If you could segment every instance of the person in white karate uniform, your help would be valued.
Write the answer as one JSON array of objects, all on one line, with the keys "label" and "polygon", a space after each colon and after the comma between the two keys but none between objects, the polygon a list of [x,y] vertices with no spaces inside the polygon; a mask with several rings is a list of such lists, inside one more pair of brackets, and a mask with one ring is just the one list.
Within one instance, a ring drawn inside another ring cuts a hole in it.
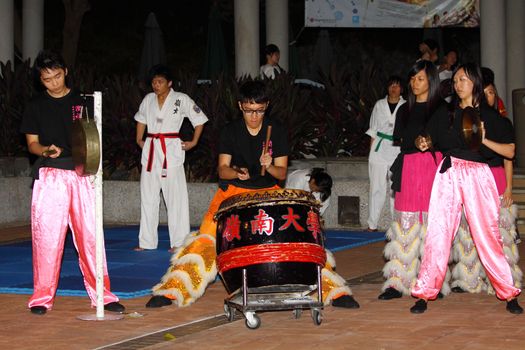
[{"label": "person in white karate uniform", "polygon": [[321,204],[319,212],[321,216],[322,216],[328,207],[330,202],[331,190],[333,183],[331,176],[325,172],[325,170],[321,168],[308,168],[306,169],[298,169],[291,172],[287,176],[285,187],[292,189],[297,189],[311,192],[312,194]]},{"label": "person in white karate uniform", "polygon": [[401,78],[392,75],[387,82],[387,89],[388,93],[386,97],[377,101],[373,109],[370,121],[370,127],[365,133],[371,137],[371,146],[369,156],[369,175],[370,181],[369,200],[368,231],[377,231],[378,223],[385,201],[385,197],[389,194],[391,215],[393,218],[394,198],[391,189],[391,174],[389,170],[400,151],[399,147],[393,145],[393,131],[397,112],[400,106],[406,102],[401,95],[402,91],[401,82]]},{"label": "person in white karate uniform", "polygon": [[[163,65],[156,65],[151,70],[151,85],[154,91],[145,96],[134,118],[137,122],[136,135],[136,142],[142,149],[141,163],[142,167],[140,184],[141,194],[141,213],[139,239],[139,246],[134,250],[156,249],[158,244],[158,233],[160,194],[162,190],[167,210],[171,252],[177,247],[181,246],[190,231],[189,210],[187,187],[183,164],[185,157],[185,152],[196,146],[203,130],[203,125],[207,122],[208,118],[188,95],[172,90],[172,78],[169,68]],[[181,140],[178,133],[182,125],[184,118],[188,118],[194,128],[193,140],[185,142]],[[145,141],[144,136],[147,127],[147,132]]]}]

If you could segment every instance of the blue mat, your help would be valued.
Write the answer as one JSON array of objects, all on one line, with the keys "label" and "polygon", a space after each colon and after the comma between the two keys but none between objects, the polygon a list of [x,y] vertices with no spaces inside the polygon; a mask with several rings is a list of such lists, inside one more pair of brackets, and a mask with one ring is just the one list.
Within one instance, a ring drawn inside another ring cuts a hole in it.
[{"label": "blue mat", "polygon": [[[111,289],[119,298],[127,299],[151,294],[151,288],[158,283],[168,268],[171,255],[168,251],[169,247],[169,239],[167,227],[163,226],[159,227],[159,245],[157,250],[136,252],[131,249],[138,244],[138,226],[125,226],[127,227],[105,229],[105,240],[106,252],[109,274],[111,281]],[[32,250],[30,241],[0,245],[0,293],[25,294],[32,294],[33,289],[32,272]],[[66,242],[57,295],[62,296],[87,296],[78,265],[78,257],[69,233]],[[384,232],[326,231],[326,247],[334,252],[385,240]]]}]

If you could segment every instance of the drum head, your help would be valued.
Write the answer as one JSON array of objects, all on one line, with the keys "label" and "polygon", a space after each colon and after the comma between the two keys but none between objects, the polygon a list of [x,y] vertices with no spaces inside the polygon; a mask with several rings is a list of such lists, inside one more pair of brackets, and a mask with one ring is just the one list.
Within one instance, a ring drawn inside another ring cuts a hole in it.
[{"label": "drum head", "polygon": [[73,161],[75,165],[75,169],[78,175],[83,176],[93,175],[97,173],[100,161],[100,147],[99,134],[94,120],[82,118],[74,121],[72,129],[72,153]]},{"label": "drum head", "polygon": [[481,145],[482,139],[482,135],[481,122],[479,112],[475,108],[471,107],[466,107],[462,113],[462,136],[464,141],[468,148],[472,151],[478,151]]},{"label": "drum head", "polygon": [[223,214],[233,208],[239,208],[252,207],[290,203],[306,203],[313,207],[319,208],[320,204],[311,193],[306,191],[293,189],[275,189],[269,190],[254,191],[243,193],[229,197],[222,202],[214,217],[216,220]]}]

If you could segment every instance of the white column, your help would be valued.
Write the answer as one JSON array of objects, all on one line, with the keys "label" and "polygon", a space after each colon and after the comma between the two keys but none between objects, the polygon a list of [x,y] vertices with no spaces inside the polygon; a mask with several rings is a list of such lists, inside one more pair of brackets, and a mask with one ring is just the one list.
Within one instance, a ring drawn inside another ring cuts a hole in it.
[{"label": "white column", "polygon": [[505,23],[505,0],[480,0],[480,35],[481,57],[481,65],[492,69],[495,74],[495,83],[497,87],[499,96],[502,98],[506,106],[509,104],[510,100],[507,96],[506,69],[506,46]]},{"label": "white column", "polygon": [[266,0],[266,45],[270,44],[274,44],[278,46],[280,50],[280,58],[279,65],[286,70],[288,70],[289,64],[289,31],[288,0]]},{"label": "white column", "polygon": [[40,50],[43,50],[44,36],[44,0],[23,0],[23,6],[22,23],[23,27],[22,32],[22,46],[23,58],[24,60],[31,59],[31,63],[33,63]]},{"label": "white column", "polygon": [[[525,88],[525,66],[524,62],[525,54],[525,1],[521,0],[506,0],[506,29],[507,51],[506,66],[507,64],[507,84],[506,88],[507,92],[506,107],[509,113],[509,117],[514,118],[512,104],[512,91],[516,89]],[[520,117],[525,118],[525,116]],[[499,84],[498,91],[499,93]]]},{"label": "white column", "polygon": [[0,3],[0,62],[7,63],[7,61],[11,61],[11,67],[14,68],[14,0],[1,0]]},{"label": "white column", "polygon": [[235,46],[235,56],[236,76],[250,75],[252,77],[258,76],[260,63],[259,48],[259,0],[235,0],[234,5]]}]

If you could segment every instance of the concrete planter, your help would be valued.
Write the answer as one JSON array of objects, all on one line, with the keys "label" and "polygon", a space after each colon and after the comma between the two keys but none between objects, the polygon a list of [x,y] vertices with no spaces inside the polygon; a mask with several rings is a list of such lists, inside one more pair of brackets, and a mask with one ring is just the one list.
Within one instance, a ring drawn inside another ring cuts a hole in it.
[{"label": "concrete planter", "polygon": [[[332,192],[331,203],[324,216],[326,228],[357,228],[366,227],[366,221],[368,214],[368,192],[369,188],[368,173],[368,164],[366,159],[316,159],[293,162],[290,169],[309,167],[323,167],[331,174],[334,180],[334,185]],[[140,220],[140,190],[138,181],[104,181],[104,222],[108,224],[138,224]],[[0,178],[0,225],[7,225],[17,222],[30,222],[31,178],[27,176],[4,176]],[[198,226],[217,188],[217,183],[188,183],[190,211],[190,222],[192,226]],[[390,222],[389,207],[387,202],[382,214],[379,227],[383,229],[387,228]],[[160,211],[160,224],[167,224],[167,219],[165,204],[161,200]],[[16,166],[10,170],[2,174],[11,174],[16,173]],[[16,161],[8,164],[17,164]]]}]

